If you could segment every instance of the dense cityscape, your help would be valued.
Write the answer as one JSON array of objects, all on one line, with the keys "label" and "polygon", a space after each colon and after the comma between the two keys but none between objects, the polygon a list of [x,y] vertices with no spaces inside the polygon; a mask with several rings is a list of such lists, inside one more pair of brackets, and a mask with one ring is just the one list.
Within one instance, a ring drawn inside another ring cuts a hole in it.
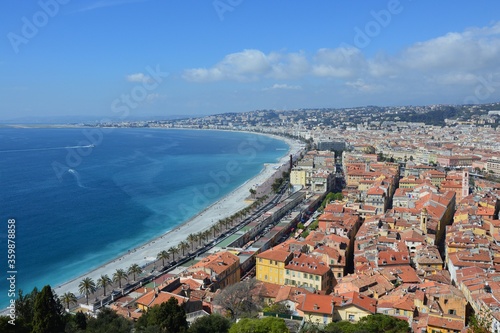
[{"label": "dense cityscape", "polygon": [[[214,331],[247,332],[256,331],[325,332],[388,331],[391,326],[401,332],[500,332],[500,250],[500,126],[500,103],[482,105],[406,107],[367,107],[363,108],[279,111],[267,110],[163,121],[77,124],[86,127],[115,127],[190,128],[260,132],[302,142],[302,149],[272,177],[272,186],[249,189],[247,208],[217,222],[204,232],[189,235],[177,246],[158,253],[157,260],[146,267],[135,265],[95,281],[89,278],[82,280],[77,291],[59,295],[59,306],[76,315],[66,325],[66,331],[84,332],[86,325],[104,325],[103,321],[116,322],[126,333],[135,320],[136,331],[152,332],[169,331],[205,332],[208,326]],[[31,303],[43,293],[53,295],[49,288],[19,296],[17,303],[17,322],[28,324]]]}]

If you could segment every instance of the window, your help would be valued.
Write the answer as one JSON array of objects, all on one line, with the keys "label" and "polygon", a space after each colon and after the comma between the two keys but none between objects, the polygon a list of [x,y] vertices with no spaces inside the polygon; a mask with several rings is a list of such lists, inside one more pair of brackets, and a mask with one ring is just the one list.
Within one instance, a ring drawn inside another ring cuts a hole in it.
[{"label": "window", "polygon": [[262,258],[259,258],[259,263],[263,262],[262,261]]},{"label": "window", "polygon": [[355,315],[353,314],[349,314],[348,316],[348,320],[352,322],[353,321],[355,320]]},{"label": "window", "polygon": [[337,277],[339,278],[342,277],[342,273],[337,273]]},{"label": "window", "polygon": [[286,270],[286,275],[289,275],[290,274],[289,270]]},{"label": "window", "polygon": [[451,309],[449,311],[448,309],[448,314],[452,315],[456,315],[456,310],[452,309]]},{"label": "window", "polygon": [[267,280],[268,278],[267,274],[266,276],[265,274],[264,279]]},{"label": "window", "polygon": [[315,280],[318,281],[319,281],[319,276],[315,276]]},{"label": "window", "polygon": [[307,273],[303,273],[303,277],[306,278],[307,278]]}]

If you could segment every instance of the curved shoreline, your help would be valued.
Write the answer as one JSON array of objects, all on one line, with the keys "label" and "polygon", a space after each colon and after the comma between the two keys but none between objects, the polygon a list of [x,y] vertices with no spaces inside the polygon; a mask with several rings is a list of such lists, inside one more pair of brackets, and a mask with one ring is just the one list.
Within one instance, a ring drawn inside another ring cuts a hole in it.
[{"label": "curved shoreline", "polygon": [[[156,260],[157,253],[170,247],[176,246],[190,234],[199,232],[208,229],[220,220],[230,216],[249,205],[245,200],[249,195],[249,189],[258,184],[264,184],[275,175],[276,172],[281,170],[280,166],[288,162],[289,155],[298,153],[302,147],[294,140],[276,135],[272,134],[244,131],[247,133],[254,134],[258,134],[286,142],[289,148],[286,154],[280,158],[278,162],[268,164],[264,164],[263,169],[255,176],[249,179],[232,191],[208,206],[194,216],[170,230],[130,250],[126,253],[119,255],[97,267],[87,272],[69,280],[56,287],[52,286],[54,290],[59,296],[68,291],[78,294],[78,285],[81,280],[86,277],[90,277],[95,281],[103,274],[107,274],[110,276],[119,268],[126,269],[132,264],[138,264],[142,266],[149,264]],[[274,169],[275,165],[279,168]]]}]

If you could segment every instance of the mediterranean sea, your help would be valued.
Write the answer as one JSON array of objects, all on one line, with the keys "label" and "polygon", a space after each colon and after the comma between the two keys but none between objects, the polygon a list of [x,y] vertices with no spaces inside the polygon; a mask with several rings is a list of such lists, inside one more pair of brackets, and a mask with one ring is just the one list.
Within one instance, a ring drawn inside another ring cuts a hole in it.
[{"label": "mediterranean sea", "polygon": [[[94,268],[178,226],[256,175],[263,169],[265,163],[276,163],[289,148],[284,141],[252,133],[199,130],[64,128],[0,128],[0,246],[2,274],[0,281],[0,293],[7,295],[8,287],[7,244],[8,219],[15,219],[15,258],[16,288],[28,294],[34,288],[50,284],[53,288]],[[3,295],[0,299],[0,307],[6,307],[8,301]],[[225,177],[230,166],[234,172]]]}]

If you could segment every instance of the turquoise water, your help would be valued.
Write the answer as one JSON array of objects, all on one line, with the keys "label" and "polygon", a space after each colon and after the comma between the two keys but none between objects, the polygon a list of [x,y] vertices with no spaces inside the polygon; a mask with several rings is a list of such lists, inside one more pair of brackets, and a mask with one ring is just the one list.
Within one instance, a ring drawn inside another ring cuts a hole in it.
[{"label": "turquoise water", "polygon": [[[267,137],[248,133],[192,130],[118,129],[109,130],[95,129],[0,129],[0,250],[7,254],[7,220],[16,220],[16,286],[29,293],[35,285],[40,288],[47,284],[55,287],[177,226],[236,188],[261,171],[264,163],[277,162],[288,147],[285,142]],[[1,278],[0,290],[8,290],[6,278]],[[7,273],[7,260],[3,258],[1,266]]]}]

